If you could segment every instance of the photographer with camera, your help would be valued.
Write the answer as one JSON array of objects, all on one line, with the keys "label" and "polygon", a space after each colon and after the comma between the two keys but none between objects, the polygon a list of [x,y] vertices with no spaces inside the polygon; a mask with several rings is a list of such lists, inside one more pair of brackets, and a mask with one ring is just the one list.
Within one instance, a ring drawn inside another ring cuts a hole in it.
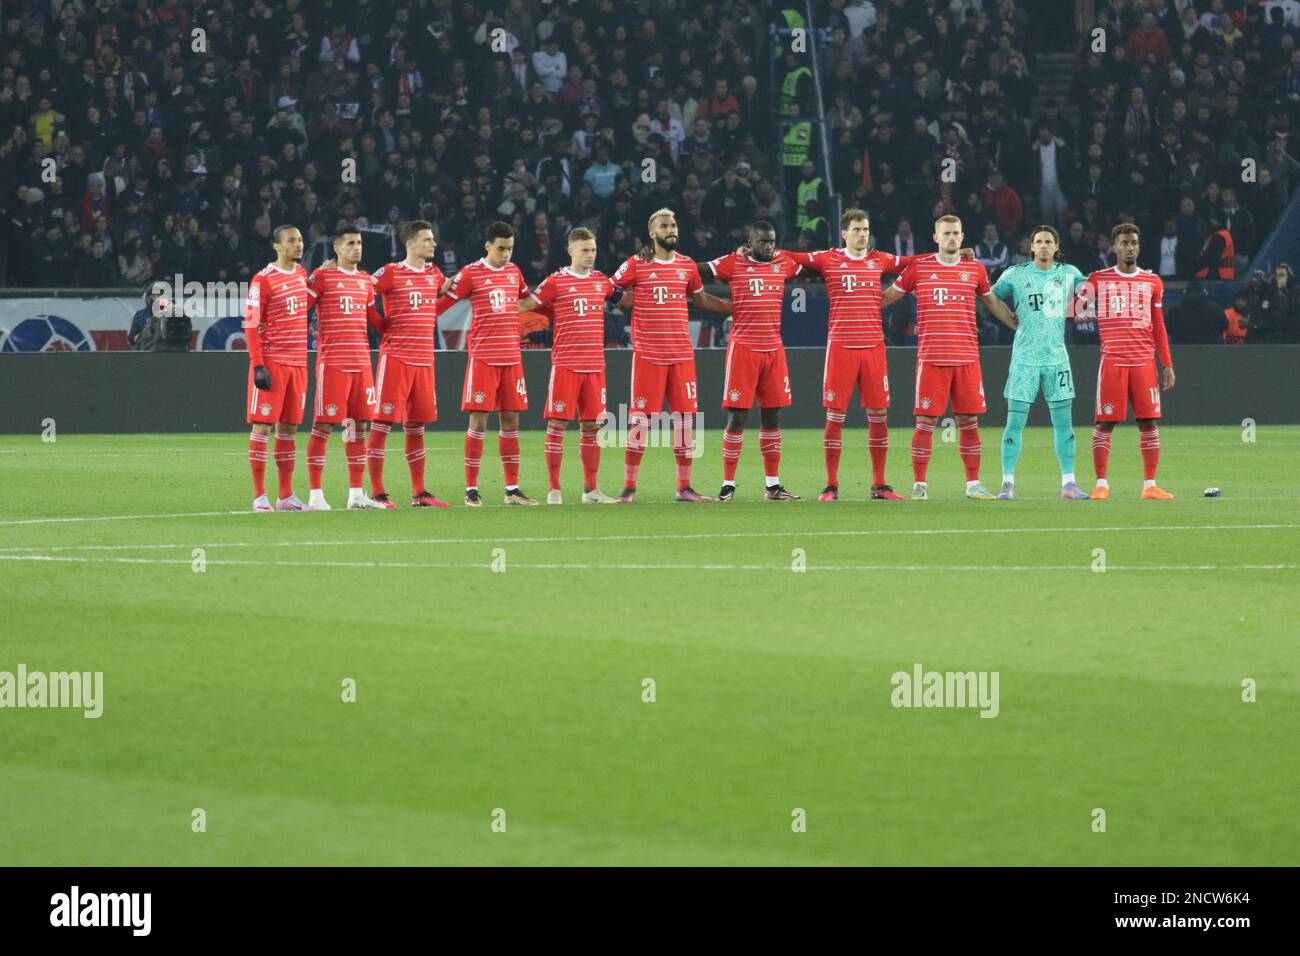
[{"label": "photographer with camera", "polygon": [[144,306],[134,314],[127,341],[135,351],[184,352],[189,350],[192,333],[192,322],[183,303],[173,301],[165,294],[166,288],[164,283],[152,283],[143,290]]},{"label": "photographer with camera", "polygon": [[1282,263],[1275,268],[1272,275],[1262,270],[1256,270],[1243,288],[1246,297],[1251,326],[1249,342],[1261,341],[1269,344],[1300,343],[1300,289],[1294,284],[1294,275],[1289,265]]}]

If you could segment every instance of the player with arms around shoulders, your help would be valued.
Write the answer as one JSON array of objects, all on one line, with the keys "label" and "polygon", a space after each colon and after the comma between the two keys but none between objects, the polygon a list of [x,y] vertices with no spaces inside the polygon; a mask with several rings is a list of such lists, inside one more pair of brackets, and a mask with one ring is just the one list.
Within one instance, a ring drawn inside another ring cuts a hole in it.
[{"label": "player with arms around shoulders", "polygon": [[993,293],[1001,299],[1010,298],[1018,323],[1004,395],[1008,403],[1007,421],[1002,438],[1002,482],[998,499],[1010,500],[1015,498],[1015,469],[1022,449],[1023,433],[1031,407],[1041,389],[1051,417],[1055,450],[1061,470],[1061,496],[1062,500],[1086,500],[1089,496],[1075,482],[1075,442],[1071,411],[1075,393],[1064,333],[1067,307],[1072,309],[1077,289],[1085,281],[1079,270],[1061,260],[1059,232],[1049,225],[1040,225],[1031,233],[1032,260],[1008,268],[993,286]]},{"label": "player with arms around shoulders", "polygon": [[469,300],[472,312],[467,363],[460,407],[470,415],[464,450],[466,479],[465,506],[478,507],[483,504],[477,485],[489,413],[497,412],[499,419],[498,449],[503,468],[506,505],[537,505],[518,487],[519,461],[519,412],[527,408],[527,394],[520,348],[518,300],[529,292],[519,267],[511,261],[515,244],[515,230],[506,222],[492,222],[484,232],[484,256],[460,270],[447,286],[438,308],[439,315],[457,301]]},{"label": "player with arms around shoulders", "polygon": [[349,482],[348,509],[379,509],[383,507],[364,494],[363,481],[366,468],[366,430],[378,407],[369,351],[368,324],[376,319],[374,286],[370,275],[358,267],[362,257],[362,235],[356,226],[344,224],[336,229],[332,239],[336,258],[316,268],[308,279],[308,290],[315,303],[318,331],[314,418],[308,448],[310,491],[308,510],[330,511],[322,486],[328,441],[334,425],[343,424]]},{"label": "player with arms around shoulders", "polygon": [[677,252],[678,226],[673,211],[664,207],[651,214],[648,221],[649,251],[630,256],[611,277],[615,286],[623,292],[620,305],[631,304],[633,352],[624,487],[618,503],[629,504],[635,501],[637,478],[648,435],[650,416],[661,414],[666,400],[673,421],[674,449],[677,466],[677,502],[710,502],[691,487],[693,436],[693,417],[698,411],[696,368],[689,329],[688,299],[707,312],[728,313],[731,304],[705,292],[695,261]]},{"label": "player with arms around shoulders", "polygon": [[800,273],[801,267],[791,254],[776,248],[776,230],[770,222],[757,221],[750,224],[744,249],[712,260],[700,269],[729,284],[733,315],[725,362],[723,408],[728,417],[723,436],[723,482],[717,500],[724,503],[735,499],[735,477],[742,448],[744,427],[755,400],[760,406],[760,451],[764,466],[766,500],[789,501],[801,499],[783,487],[778,474],[781,455],[780,409],[793,403],[785,351],[781,337],[781,315],[787,281]]},{"label": "player with arms around shoulders", "polygon": [[[844,247],[809,253],[788,253],[805,269],[822,275],[830,303],[829,324],[822,394],[827,416],[823,441],[828,484],[817,500],[826,502],[838,500],[842,432],[855,386],[868,418],[868,444],[872,470],[871,499],[902,500],[884,478],[888,449],[887,414],[890,398],[881,302],[884,274],[901,275],[916,256],[898,256],[870,247],[870,226],[867,211],[854,208],[845,211],[840,220]],[[973,250],[962,250],[963,255],[973,256]]]},{"label": "player with arms around shoulders", "polygon": [[950,398],[959,429],[959,451],[966,473],[966,498],[991,501],[993,497],[979,481],[981,451],[977,416],[986,410],[979,356],[975,301],[981,298],[997,319],[1014,330],[1017,321],[1005,304],[992,293],[985,268],[978,260],[963,260],[960,255],[963,233],[960,218],[950,215],[937,218],[933,237],[939,252],[917,257],[892,286],[882,294],[882,306],[887,307],[912,292],[917,300],[918,355],[914,407],[917,422],[912,445],[914,480],[912,500],[928,499],[927,473],[935,427]]},{"label": "player with arms around shoulders", "polygon": [[367,446],[369,472],[374,500],[386,508],[396,508],[382,484],[386,441],[395,423],[403,423],[406,462],[411,476],[412,507],[448,507],[448,503],[430,494],[425,483],[425,426],[438,418],[435,379],[435,357],[437,302],[446,277],[432,261],[437,245],[430,222],[416,219],[402,224],[398,233],[406,251],[406,259],[380,267],[372,278],[383,309],[376,328],[383,333],[376,376],[378,408]]},{"label": "player with arms around shoulders", "polygon": [[544,415],[547,421],[545,452],[549,481],[547,504],[563,504],[560,479],[565,432],[569,421],[577,414],[581,428],[580,453],[584,476],[583,504],[612,504],[618,501],[600,491],[597,484],[600,456],[598,437],[600,422],[607,418],[604,343],[604,306],[607,299],[621,294],[606,275],[594,269],[597,250],[596,235],[584,226],[572,229],[567,240],[571,264],[551,274],[518,303],[520,314],[541,308],[551,313],[553,338],[551,371]]},{"label": "player with arms around shoulders", "polygon": [[[1137,267],[1140,245],[1140,229],[1132,223],[1121,223],[1112,230],[1112,246],[1117,258],[1116,266],[1093,272],[1079,292],[1075,311],[1076,321],[1095,313],[1101,344],[1092,444],[1097,483],[1091,497],[1095,500],[1109,499],[1108,464],[1113,427],[1127,418],[1127,406],[1131,400],[1140,438],[1139,443],[1144,471],[1142,499],[1173,499],[1173,495],[1157,487],[1156,477],[1160,448],[1158,422],[1161,417],[1160,391],[1174,388],[1175,374],[1163,316],[1163,283],[1159,276]],[[1156,355],[1163,369],[1157,373]]]},{"label": "player with arms around shoulders", "polygon": [[[283,225],[274,228],[272,243],[276,258],[252,278],[245,310],[244,326],[249,356],[249,368],[246,397],[247,419],[250,424],[249,458],[254,488],[253,512],[304,511],[306,507],[293,491],[292,481],[296,460],[296,431],[303,418],[307,392],[307,338],[310,301],[306,273],[300,263],[304,252],[303,236],[295,226]],[[265,492],[268,441],[275,430],[275,459],[278,476],[278,497],[274,510]]]}]

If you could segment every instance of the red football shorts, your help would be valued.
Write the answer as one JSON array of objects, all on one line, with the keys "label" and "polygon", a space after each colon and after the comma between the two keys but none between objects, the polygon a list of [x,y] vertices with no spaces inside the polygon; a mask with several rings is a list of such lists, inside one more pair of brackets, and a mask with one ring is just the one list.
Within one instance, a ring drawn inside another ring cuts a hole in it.
[{"label": "red football shorts", "polygon": [[1128,403],[1131,399],[1135,419],[1161,419],[1160,389],[1156,363],[1154,359],[1145,365],[1135,366],[1118,365],[1103,355],[1099,367],[1095,407],[1095,420],[1102,422],[1121,422],[1126,419]]},{"label": "red football shorts", "polygon": [[630,411],[644,412],[649,416],[663,411],[666,396],[669,413],[694,413],[698,411],[697,385],[694,359],[668,364],[657,364],[634,354],[630,392],[631,402]]},{"label": "red football shorts", "polygon": [[606,418],[606,384],[604,371],[581,372],[553,365],[549,381],[544,418],[567,421],[572,420],[576,411],[579,421],[596,421]]},{"label": "red football shorts", "polygon": [[944,414],[951,396],[953,414],[974,415],[986,412],[985,400],[980,363],[974,362],[958,365],[939,365],[918,361],[917,370],[914,414],[918,416],[938,416]]},{"label": "red football shorts", "polygon": [[522,362],[511,365],[491,365],[470,356],[467,363],[465,385],[462,394],[461,411],[517,411],[527,409],[527,394]]},{"label": "red football shorts", "polygon": [[889,381],[885,350],[883,346],[864,348],[849,348],[831,343],[827,348],[823,382],[823,403],[825,407],[843,409],[849,406],[856,384],[864,408],[884,408],[890,405]]},{"label": "red football shorts", "polygon": [[750,409],[756,401],[760,408],[776,408],[790,406],[792,402],[785,352],[783,348],[770,351],[757,351],[731,341],[728,345],[724,379],[723,408]]},{"label": "red football shorts", "polygon": [[415,423],[433,422],[437,420],[437,404],[434,366],[410,364],[381,352],[376,372],[378,407],[375,420],[386,423],[410,422]]},{"label": "red football shorts", "polygon": [[358,371],[344,371],[319,362],[317,368],[314,413],[314,421],[320,423],[340,423],[347,419],[355,421],[371,421],[377,412],[376,392],[372,372],[368,366]]},{"label": "red football shorts", "polygon": [[303,421],[307,391],[307,370],[305,365],[279,365],[270,360],[265,360],[264,364],[271,378],[271,388],[266,390],[257,389],[253,381],[253,367],[250,363],[247,387],[247,422],[252,423],[275,423],[298,424]]}]

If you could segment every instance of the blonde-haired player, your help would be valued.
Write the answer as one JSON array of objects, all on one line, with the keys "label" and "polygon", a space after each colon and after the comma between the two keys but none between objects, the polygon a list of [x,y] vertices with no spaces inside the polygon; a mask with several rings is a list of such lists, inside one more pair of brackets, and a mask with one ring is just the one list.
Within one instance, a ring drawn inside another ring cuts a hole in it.
[{"label": "blonde-haired player", "polygon": [[549,481],[547,505],[562,504],[560,476],[566,427],[576,413],[581,427],[580,455],[584,474],[584,489],[581,501],[585,504],[613,504],[617,500],[601,492],[596,484],[600,458],[598,437],[599,423],[607,417],[604,345],[604,308],[606,300],[619,293],[610,279],[594,268],[597,251],[596,235],[584,226],[572,229],[567,240],[571,263],[548,276],[532,292],[519,300],[519,313],[540,309],[550,317],[552,329],[552,364],[544,415],[547,422],[545,452]]}]

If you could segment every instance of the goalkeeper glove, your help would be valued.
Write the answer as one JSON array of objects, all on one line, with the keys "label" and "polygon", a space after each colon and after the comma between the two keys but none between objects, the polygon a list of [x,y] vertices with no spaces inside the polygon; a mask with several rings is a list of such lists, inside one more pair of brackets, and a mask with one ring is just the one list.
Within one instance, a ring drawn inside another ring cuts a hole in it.
[{"label": "goalkeeper glove", "polygon": [[261,390],[269,390],[271,387],[271,379],[268,369],[263,365],[257,365],[253,371],[253,380],[256,387]]}]

